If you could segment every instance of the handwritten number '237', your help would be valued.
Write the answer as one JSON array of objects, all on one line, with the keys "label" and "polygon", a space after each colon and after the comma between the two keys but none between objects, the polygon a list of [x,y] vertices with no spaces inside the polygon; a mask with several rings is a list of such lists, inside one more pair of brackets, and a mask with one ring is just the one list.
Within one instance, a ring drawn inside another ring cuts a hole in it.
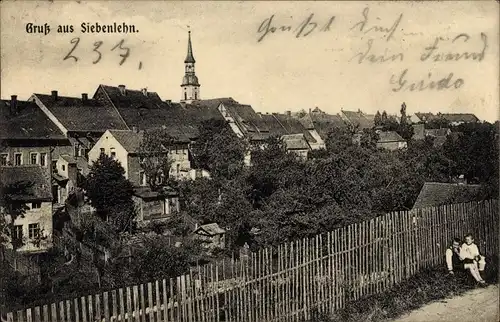
[{"label": "handwritten number '237'", "polygon": [[[127,47],[123,47],[124,41],[123,39],[110,50],[113,51],[116,49],[124,50],[126,52],[125,53],[119,55],[123,58],[122,59],[119,64],[121,66],[129,56],[130,54],[130,48]],[[80,41],[80,38],[76,37],[71,40],[70,43],[74,45],[70,52],[65,56],[63,60],[66,60],[72,58],[76,61],[78,61],[78,58],[72,54],[78,45]],[[97,41],[94,43],[94,47],[93,52],[96,52],[98,56],[97,57],[93,62],[93,64],[94,64],[98,63],[101,59],[102,58],[102,54],[99,50],[99,49],[103,43],[103,41]]]}]

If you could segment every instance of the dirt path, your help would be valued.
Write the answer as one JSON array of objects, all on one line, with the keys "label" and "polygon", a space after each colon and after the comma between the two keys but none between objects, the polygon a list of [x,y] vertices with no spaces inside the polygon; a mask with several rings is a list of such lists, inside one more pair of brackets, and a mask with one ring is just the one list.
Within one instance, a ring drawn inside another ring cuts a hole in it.
[{"label": "dirt path", "polygon": [[456,297],[432,303],[410,313],[398,319],[393,322],[446,322],[450,321],[471,322],[496,322],[500,321],[499,308],[499,290],[498,285],[492,285],[485,288],[478,288]]}]

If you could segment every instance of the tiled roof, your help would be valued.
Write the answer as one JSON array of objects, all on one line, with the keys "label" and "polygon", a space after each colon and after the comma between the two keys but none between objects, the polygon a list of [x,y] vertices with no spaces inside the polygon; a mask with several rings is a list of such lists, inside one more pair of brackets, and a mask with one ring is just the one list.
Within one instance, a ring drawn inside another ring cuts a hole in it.
[{"label": "tiled roof", "polygon": [[391,131],[380,131],[382,132],[378,132],[379,138],[378,142],[381,143],[396,142],[405,141],[397,132]]},{"label": "tiled roof", "polygon": [[221,102],[234,101],[230,98],[224,98],[208,100],[201,100],[191,104],[184,104],[162,101],[158,94],[154,92],[148,92],[146,97],[142,91],[136,90],[126,89],[125,95],[122,95],[118,87],[104,85],[100,85],[100,89],[104,91],[125,121],[129,128],[135,127],[141,130],[163,127],[164,126],[172,137],[187,137],[194,140],[198,135],[198,127],[201,122],[210,119],[224,119],[217,109]]},{"label": "tiled roof", "polygon": [[414,114],[421,120],[425,122],[430,121],[434,119],[438,118],[440,117],[436,116],[432,113],[424,113],[418,112]]},{"label": "tiled roof", "polygon": [[134,187],[134,195],[143,199],[155,199],[159,197],[174,197],[178,196],[178,194],[174,189],[169,187],[165,187],[162,192],[162,193],[156,191],[152,191],[150,187],[146,186],[143,186],[139,187]]},{"label": "tiled roof", "polygon": [[444,114],[440,114],[441,116],[450,122],[478,122],[479,120],[474,114],[468,113],[448,113]]},{"label": "tiled roof", "polygon": [[314,125],[314,127],[318,133],[322,138],[322,139],[326,139],[330,131],[334,128],[344,128],[347,126],[345,122],[339,114],[334,115],[325,113],[310,113],[310,116]]},{"label": "tiled roof", "polygon": [[0,139],[28,139],[37,140],[52,139],[63,140],[67,138],[64,135],[59,129],[45,114],[35,103],[17,100],[18,113],[14,113],[10,100],[0,100]]},{"label": "tiled roof", "polygon": [[374,115],[366,115],[359,111],[357,112],[349,111],[345,111],[343,110],[342,112],[347,119],[348,119],[352,126],[356,127],[360,130],[373,128],[374,124]]},{"label": "tiled roof", "polygon": [[60,157],[66,161],[71,164],[76,164],[77,162],[77,161],[76,157],[70,155],[64,154],[60,156]]},{"label": "tiled roof", "polygon": [[447,139],[447,137],[445,136],[436,136],[435,138],[434,136],[433,146],[435,147],[439,147],[443,146]]},{"label": "tiled roof", "polygon": [[54,100],[51,95],[34,94],[43,104],[62,124],[68,131],[97,132],[103,132],[108,129],[127,129],[127,127],[116,110],[112,106],[90,98],[84,101],[80,98],[59,96]]},{"label": "tiled roof", "polygon": [[40,200],[43,201],[52,201],[51,185],[42,168],[37,165],[29,165],[31,166],[1,167],[0,168],[0,175],[2,182],[6,185],[18,185],[22,186],[26,185],[24,190],[20,193],[13,194],[10,196],[13,200],[28,201]]},{"label": "tiled roof", "polygon": [[481,199],[481,185],[472,185],[448,183],[425,182],[414,204],[413,208],[420,208],[431,207],[454,203],[463,203],[471,201],[477,201]]},{"label": "tiled roof", "polygon": [[125,149],[129,153],[134,153],[138,152],[143,138],[143,131],[138,132],[127,130],[110,130],[110,132],[113,136]]},{"label": "tiled roof", "polygon": [[282,127],[286,130],[286,134],[303,134],[303,137],[310,143],[316,143],[316,141],[312,135],[307,130],[300,121],[285,114],[274,114],[273,116],[277,119]]},{"label": "tiled roof", "polygon": [[211,224],[207,224],[199,226],[195,231],[196,232],[200,230],[203,230],[212,236],[219,234],[224,234],[226,231],[220,227],[217,223],[209,223]]},{"label": "tiled roof", "polygon": [[310,149],[310,147],[302,134],[293,134],[291,135],[284,135],[282,138],[284,143],[287,150],[299,150]]},{"label": "tiled roof", "polygon": [[446,128],[442,128],[438,129],[425,129],[425,135],[428,136],[432,136],[436,137],[441,136],[445,136],[449,134],[450,133],[450,129]]}]

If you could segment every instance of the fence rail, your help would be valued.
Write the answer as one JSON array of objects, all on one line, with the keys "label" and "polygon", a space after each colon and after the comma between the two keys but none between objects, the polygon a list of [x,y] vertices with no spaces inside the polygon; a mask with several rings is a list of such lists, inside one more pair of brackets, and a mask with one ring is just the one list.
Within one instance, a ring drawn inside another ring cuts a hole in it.
[{"label": "fence rail", "polygon": [[451,240],[468,232],[473,233],[481,252],[489,256],[498,254],[498,200],[490,200],[477,203],[457,204],[406,212],[392,213],[307,239],[298,240],[272,248],[263,249],[237,260],[228,260],[191,269],[189,274],[172,279],[166,279],[138,285],[8,313],[5,321],[74,321],[78,322],[109,321],[174,321],[178,322],[207,321],[299,321],[310,318],[313,309],[324,312],[332,312],[344,307],[348,301],[381,292],[410,277],[425,268],[443,265],[445,249]]}]

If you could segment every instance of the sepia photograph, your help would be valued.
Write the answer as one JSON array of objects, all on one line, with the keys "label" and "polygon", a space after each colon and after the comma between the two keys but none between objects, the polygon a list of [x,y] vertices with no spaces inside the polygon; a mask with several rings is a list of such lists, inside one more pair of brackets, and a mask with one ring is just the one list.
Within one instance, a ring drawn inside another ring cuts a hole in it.
[{"label": "sepia photograph", "polygon": [[498,1],[205,1],[3,0],[0,5],[0,322],[360,322],[499,322],[499,218],[500,9]]}]

